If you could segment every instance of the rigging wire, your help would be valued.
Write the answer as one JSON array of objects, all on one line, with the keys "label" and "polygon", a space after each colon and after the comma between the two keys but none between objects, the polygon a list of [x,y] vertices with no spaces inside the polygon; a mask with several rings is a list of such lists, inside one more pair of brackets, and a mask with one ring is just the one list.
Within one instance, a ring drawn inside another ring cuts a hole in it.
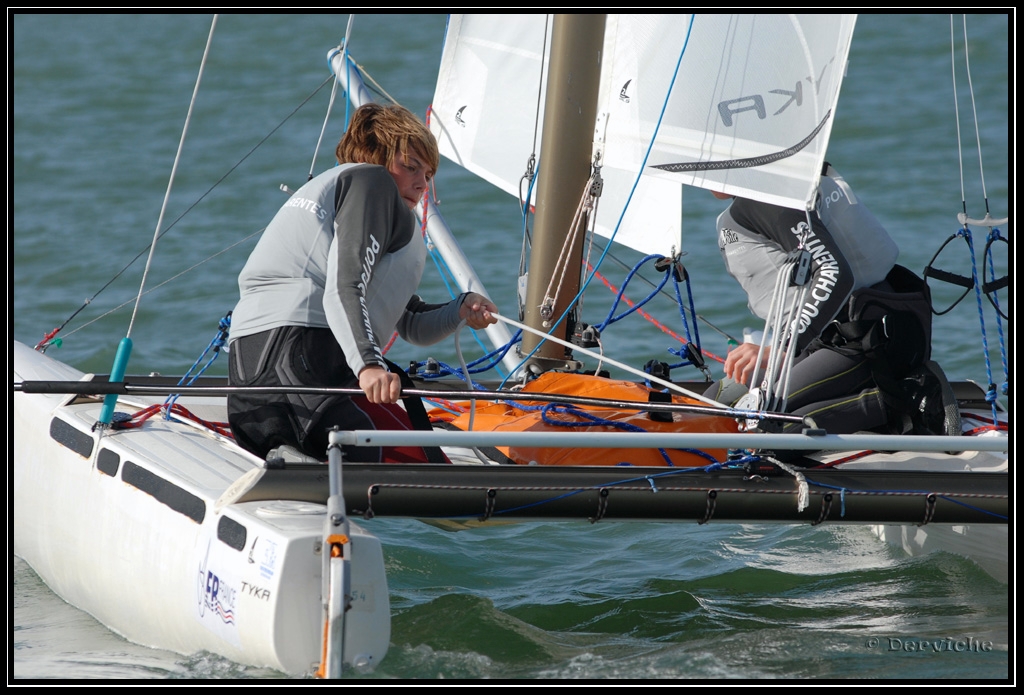
[{"label": "rigging wire", "polygon": [[980,183],[985,204],[986,216],[989,212],[989,204],[986,187],[983,163],[981,138],[978,118],[976,101],[973,86],[972,76],[970,70],[969,45],[967,36],[966,13],[963,17],[964,51],[964,55],[965,69],[971,101],[971,105],[974,117],[974,122],[978,159]]},{"label": "rigging wire", "polygon": [[[542,91],[544,83],[544,76],[545,60],[540,60],[540,78],[538,82],[538,86],[536,102],[531,159],[533,159],[537,150],[537,141],[540,129],[541,121],[541,113]],[[542,43],[542,55],[546,55],[548,48],[548,34],[551,17],[550,13],[545,15],[544,29]],[[525,204],[529,205],[529,199],[527,199]]]},{"label": "rigging wire", "polygon": [[[190,213],[261,147],[331,81],[335,79],[332,75],[319,85],[217,180],[162,231],[158,234],[157,239],[161,238],[170,231],[185,217]],[[54,338],[102,293],[122,276],[128,269],[151,249],[152,243],[143,248],[90,297],[84,300],[82,304],[57,327],[50,332],[36,345],[35,349],[45,353],[46,346],[59,342]],[[97,320],[126,306],[132,302],[126,302],[84,325],[89,325]],[[237,242],[206,259],[208,261],[236,246],[242,242]],[[262,232],[261,230],[241,240],[243,242]],[[202,261],[184,272],[194,269],[206,261]],[[80,327],[69,333],[69,335],[81,329]],[[168,280],[156,287],[167,284]],[[147,294],[152,290],[148,290],[143,294]],[[181,273],[172,278],[180,277]]]},{"label": "rigging wire", "polygon": [[[311,162],[307,180],[313,180],[316,167],[316,160],[326,132],[328,122],[336,99],[340,81],[340,76],[332,75],[334,79],[328,106],[325,113],[322,127],[316,144]],[[342,60],[348,74],[352,67],[348,54],[349,42],[355,15],[350,13],[348,20],[344,39],[342,43]],[[346,128],[349,121],[350,111],[350,99],[345,99],[346,109],[344,123]],[[346,83],[350,82],[350,78],[347,78]]]},{"label": "rigging wire", "polygon": [[[680,394],[697,400],[713,407],[722,409],[727,407],[723,404],[669,382],[656,377],[619,362],[603,356],[603,360],[621,369],[633,373],[657,383],[664,388],[670,389]],[[548,334],[542,332],[496,313],[491,314],[498,320],[564,346],[578,349],[586,353],[590,353],[590,351]]]},{"label": "rigging wire", "polygon": [[[969,225],[973,223],[989,226],[989,237],[982,262],[984,275],[986,259],[994,275],[994,263],[990,254],[992,242],[1001,238],[1000,232],[994,225],[1006,222],[1006,219],[994,220],[991,215],[984,174],[980,128],[969,62],[969,44],[965,14],[962,18],[964,63],[973,116],[978,159],[980,183],[984,202],[985,216],[983,220],[972,220],[967,214],[966,190],[964,181],[963,148],[960,125],[960,112],[956,84],[956,36],[954,20],[950,15],[951,58],[958,154],[961,182],[962,212],[960,219],[963,227],[956,233],[966,240],[970,254],[972,275],[967,290],[974,288],[980,323],[980,334],[988,384],[986,399],[992,407],[993,419],[997,419],[997,390],[992,373],[982,296],[983,291],[988,294],[988,284],[984,289],[980,283],[972,235]],[[1002,322],[1004,316],[999,306],[996,294],[1002,283],[994,282],[989,298],[996,310],[996,321],[1004,375],[1003,394],[1009,393],[1009,371]]]},{"label": "rigging wire", "polygon": [[[531,153],[527,159],[526,170],[520,180],[520,208],[523,224],[523,232],[518,277],[523,278],[527,272],[529,250],[532,245],[529,220],[533,209],[530,203],[536,181],[537,163],[537,144],[541,123],[541,106],[543,94],[545,60],[541,59],[540,64],[540,72],[535,107],[534,121],[532,133],[533,139],[531,146]],[[541,51],[541,56],[548,55],[550,15],[545,15],[544,28]],[[523,318],[525,311],[523,304],[524,297],[520,295],[519,317]],[[524,181],[527,185],[524,197],[522,188]]]},{"label": "rigging wire", "polygon": [[[160,232],[178,166],[181,156],[210,49],[217,22],[218,15],[214,14],[190,103],[169,178],[167,187],[149,248],[149,252],[132,313],[126,333],[119,343],[110,373],[110,381],[115,382],[122,380],[129,360],[132,348],[131,335],[138,312],[155,252],[156,243],[160,236]],[[105,430],[111,426],[117,399],[116,395],[107,395],[104,400],[100,414],[93,426],[93,431],[99,431],[101,436]]]},{"label": "rigging wire", "polygon": [[142,298],[147,277],[151,268],[152,260],[155,254],[156,243],[160,236],[160,232],[176,173],[180,160],[202,78],[208,57],[217,21],[218,15],[214,14],[206,45],[201,62],[199,71],[174,160],[152,240],[149,247],[149,252],[144,270],[135,304],[125,337],[130,337]]},{"label": "rigging wire", "polygon": [[951,51],[951,70],[955,119],[955,123],[960,181],[962,205],[962,211],[966,217],[967,211],[965,178],[964,174],[963,145],[960,123],[959,106],[959,100],[957,87],[956,66],[955,31],[954,15],[950,14],[950,21]]},{"label": "rigging wire", "polygon": [[[205,264],[230,251],[236,247],[262,234],[266,228],[264,227],[243,238],[172,276],[160,283],[146,290],[144,294],[148,295]],[[115,313],[132,303],[133,300],[127,300],[68,332],[65,337],[70,336]]]},{"label": "rigging wire", "polygon": [[[691,14],[687,30],[666,96],[638,172],[608,243],[601,255],[593,265],[593,270],[581,286],[575,298],[567,304],[567,308],[557,320],[552,321],[552,331],[563,322],[584,293],[596,274],[608,252],[611,244],[618,232],[640,180],[641,172],[644,170],[663,120],[668,103],[668,98],[675,84],[683,57],[686,53],[693,27],[695,17]],[[558,341],[550,333],[541,335],[542,339],[532,351],[522,359],[518,366],[513,370],[513,374],[518,373],[521,369],[540,348],[545,338]]]},{"label": "rigging wire", "polygon": [[[694,320],[699,320],[712,330],[728,340],[732,340],[738,343],[739,341],[731,335],[710,321],[705,317],[689,308],[684,309],[689,312]],[[621,269],[629,271],[631,269],[629,265],[609,251],[605,257],[617,264]],[[660,287],[645,276],[638,274],[636,277],[653,289]],[[599,251],[604,251],[606,247],[601,246],[598,242],[594,244]],[[663,288],[657,291],[667,297],[671,297]],[[597,272],[596,277],[603,280],[601,273]]]},{"label": "rigging wire", "polygon": [[[580,235],[580,230],[586,211],[593,208],[591,192],[595,181],[595,174],[592,174],[586,183],[569,228],[566,233],[562,248],[556,261],[542,302],[541,315],[545,320],[545,325],[549,325],[550,316],[560,294],[564,280],[570,271],[569,264],[572,249]],[[579,303],[582,299],[583,293],[581,291],[573,301]]]},{"label": "rigging wire", "polygon": [[[596,276],[610,291],[616,295],[616,303],[620,299],[631,307],[638,304],[637,313],[657,328],[681,343],[688,343],[688,339],[676,333],[640,307],[659,293],[665,294],[664,290],[660,285],[656,285],[647,278],[639,274],[634,275],[654,289],[649,297],[639,303],[634,302],[624,293],[625,287],[617,288],[601,274],[597,272]],[[701,350],[703,355],[719,362],[724,362],[724,359],[706,350]],[[677,300],[681,311],[686,308],[681,301]],[[593,268],[588,264],[588,270]]]}]

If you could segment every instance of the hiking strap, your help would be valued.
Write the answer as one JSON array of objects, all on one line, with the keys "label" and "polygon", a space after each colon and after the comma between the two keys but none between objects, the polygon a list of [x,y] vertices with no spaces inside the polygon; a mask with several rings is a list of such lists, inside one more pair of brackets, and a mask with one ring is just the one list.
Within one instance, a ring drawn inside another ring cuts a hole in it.
[{"label": "hiking strap", "polygon": [[[414,430],[429,431],[433,429],[420,396],[407,396],[402,399]],[[399,375],[403,390],[416,388],[410,376],[399,366],[385,358],[390,371]],[[438,446],[424,446],[422,448],[427,457],[429,463],[449,463],[448,459]]]}]

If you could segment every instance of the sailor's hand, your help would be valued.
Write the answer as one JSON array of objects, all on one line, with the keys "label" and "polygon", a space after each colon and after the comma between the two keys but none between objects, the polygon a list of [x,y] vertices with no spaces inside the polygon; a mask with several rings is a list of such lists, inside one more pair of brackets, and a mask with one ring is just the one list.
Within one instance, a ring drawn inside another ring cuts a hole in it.
[{"label": "sailor's hand", "polygon": [[[741,384],[748,384],[753,374],[760,345],[753,343],[741,343],[728,353],[724,368],[726,376]],[[768,357],[770,353],[770,346],[765,346],[760,365],[759,373],[763,375],[768,362]]]},{"label": "sailor's hand", "polygon": [[499,313],[496,305],[484,296],[474,292],[470,292],[465,297],[460,307],[459,313],[460,319],[465,320],[468,326],[474,329],[482,329],[498,321],[491,313]]},{"label": "sailor's hand", "polygon": [[401,391],[401,384],[399,376],[379,366],[374,365],[366,367],[360,371],[358,379],[360,388],[370,402],[375,404],[396,403],[399,399]]}]

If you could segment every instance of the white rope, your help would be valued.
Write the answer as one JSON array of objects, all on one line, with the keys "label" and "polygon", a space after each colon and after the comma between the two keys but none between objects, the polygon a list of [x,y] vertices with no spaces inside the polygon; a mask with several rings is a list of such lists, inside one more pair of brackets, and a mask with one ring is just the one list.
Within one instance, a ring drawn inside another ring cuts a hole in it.
[{"label": "white rope", "polygon": [[[766,406],[781,411],[785,409],[785,404],[788,398],[789,382],[796,353],[797,340],[799,333],[799,307],[803,305],[810,287],[810,283],[806,283],[793,295],[788,312],[785,312],[786,323],[780,327],[781,338],[776,337],[774,346],[770,355],[771,371],[772,376],[769,383],[773,384],[772,396],[776,399],[767,401]],[[781,393],[777,398],[775,393]]]},{"label": "white rope", "polygon": [[[469,370],[462,351],[459,336],[462,329],[466,324],[466,320],[462,319],[458,325],[453,336],[456,352],[460,367],[465,378],[467,389],[473,391],[473,386]],[[467,427],[467,431],[473,431],[476,409],[476,398],[470,400],[470,414]],[[477,447],[471,447],[472,452],[484,465],[492,465],[494,462],[484,455],[482,451]]]},{"label": "white rope", "polygon": [[979,173],[983,196],[987,204],[987,195],[982,158],[981,138],[978,121],[976,102],[975,97],[970,69],[969,56],[969,45],[967,36],[966,15],[963,15],[963,21],[964,43],[964,52],[965,68],[974,119],[974,123],[978,154]]},{"label": "white rope", "polygon": [[[798,310],[804,301],[809,287],[809,283],[790,296],[788,309],[784,306],[790,281],[797,262],[788,260],[778,271],[771,301],[748,389],[760,388],[764,395],[764,406],[774,409],[778,404],[774,402],[776,392],[781,391],[781,400],[784,405],[788,392],[788,382],[795,354],[796,338],[798,334]],[[763,378],[759,379],[762,359],[767,345],[769,349]]]},{"label": "white rope", "polygon": [[[588,202],[594,179],[592,174],[587,181],[579,202],[569,229],[566,234],[562,249],[555,264],[543,301],[542,306],[550,303],[553,308],[560,294],[564,280],[569,270],[568,266],[571,248],[575,246],[575,240],[579,237],[580,223],[585,211],[588,206]],[[545,317],[544,326],[550,326],[550,320]],[[557,287],[554,285],[557,279]]]},{"label": "white rope", "polygon": [[[309,181],[313,178],[316,166],[316,161],[320,147],[322,145],[330,115],[333,110],[336,99],[340,78],[336,76],[332,86],[329,102],[318,139],[314,149],[314,153],[312,158],[308,176]],[[348,69],[348,62],[345,58],[347,53],[342,56],[345,61],[346,69]]]},{"label": "white rope", "polygon": [[[785,280],[786,270],[792,266],[787,262],[777,274],[770,305],[765,319],[765,323],[761,341],[754,365],[748,389],[751,390],[764,384],[759,383],[759,378],[762,358],[764,354],[765,347],[771,337],[771,346],[778,342],[779,318],[782,313],[781,305],[784,298],[785,287],[780,288],[780,284],[789,285]],[[765,379],[767,380],[767,371]]]},{"label": "white rope", "polygon": [[798,512],[802,512],[809,506],[809,486],[803,473],[772,457],[767,457],[772,463],[793,476],[797,484],[797,494]]},{"label": "white rope", "polygon": [[145,268],[126,336],[130,337],[144,291],[145,284],[155,252],[156,244],[159,237],[162,224],[186,136],[196,100],[203,72],[205,67],[217,21],[218,15],[214,14],[210,30],[190,104],[165,194],[149,251]]},{"label": "white rope", "polygon": [[[603,360],[614,366],[634,374],[668,389],[716,408],[726,410],[728,406],[686,389],[675,384],[603,356]],[[520,329],[534,334],[542,338],[584,353],[596,358],[602,357],[588,349],[573,344],[532,328],[494,312],[490,312],[496,319]]]},{"label": "white rope", "polygon": [[963,162],[963,148],[960,124],[959,105],[956,83],[956,61],[955,38],[954,15],[950,14],[951,59],[951,70],[954,102],[955,122],[957,141],[957,147],[962,201],[966,202],[966,195],[964,179]]},{"label": "white rope", "polygon": [[[778,271],[761,342],[748,388],[751,392],[757,387],[759,370],[766,343],[770,346],[764,378],[760,384],[764,398],[762,406],[771,410],[784,412],[787,404],[790,378],[795,360],[799,334],[800,307],[804,305],[811,286],[810,277],[804,278],[802,285],[793,285],[795,274],[801,264],[801,259],[806,258],[808,275],[812,263],[805,246],[809,232],[812,228],[811,211],[806,210],[807,226],[801,234],[794,256],[785,262]],[[790,295],[788,309],[784,306],[790,286],[797,290]]]}]

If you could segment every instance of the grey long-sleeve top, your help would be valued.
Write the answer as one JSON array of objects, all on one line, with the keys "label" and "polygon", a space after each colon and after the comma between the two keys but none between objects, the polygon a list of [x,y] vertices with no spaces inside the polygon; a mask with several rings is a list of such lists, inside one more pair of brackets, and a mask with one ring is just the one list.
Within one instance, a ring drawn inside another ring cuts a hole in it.
[{"label": "grey long-sleeve top", "polygon": [[330,328],[355,375],[368,364],[386,367],[379,342],[397,329],[402,338],[419,345],[433,344],[453,332],[459,323],[458,312],[463,296],[445,304],[427,304],[415,294],[425,265],[425,247],[418,234],[415,217],[402,199],[394,180],[384,167],[366,164],[345,164],[323,173],[300,188],[276,214],[239,275],[240,299],[232,314],[231,339],[235,339],[286,325]]}]

